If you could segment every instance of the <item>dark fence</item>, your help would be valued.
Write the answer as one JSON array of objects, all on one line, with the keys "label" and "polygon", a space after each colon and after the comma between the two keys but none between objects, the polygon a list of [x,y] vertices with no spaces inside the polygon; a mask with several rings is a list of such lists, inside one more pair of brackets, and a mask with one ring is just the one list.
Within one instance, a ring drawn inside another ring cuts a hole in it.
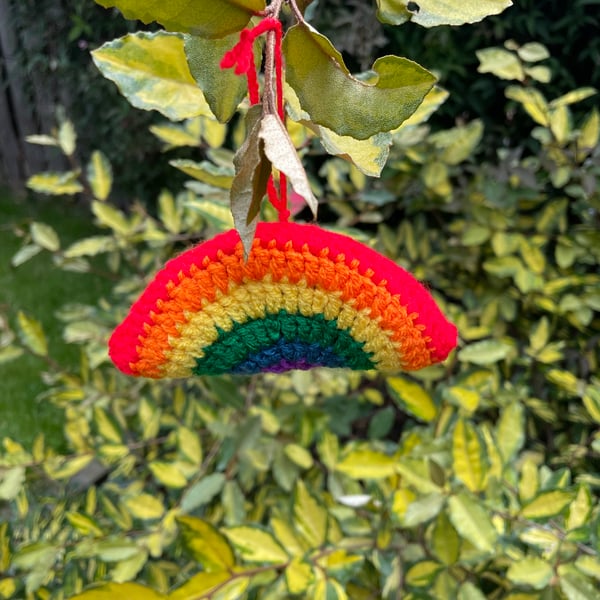
[{"label": "dark fence", "polygon": [[46,9],[39,15],[37,26],[32,28],[30,23],[24,22],[23,0],[0,0],[0,184],[6,185],[16,191],[22,190],[26,179],[35,172],[63,168],[63,162],[56,149],[27,143],[24,138],[29,135],[50,132],[56,123],[56,111],[59,104],[68,107],[69,99],[58,78],[54,77],[48,67],[52,62],[50,57],[43,67],[36,68],[40,54],[44,52],[39,43],[46,43],[39,34],[40,28],[70,18],[62,2],[56,2],[51,10]]}]

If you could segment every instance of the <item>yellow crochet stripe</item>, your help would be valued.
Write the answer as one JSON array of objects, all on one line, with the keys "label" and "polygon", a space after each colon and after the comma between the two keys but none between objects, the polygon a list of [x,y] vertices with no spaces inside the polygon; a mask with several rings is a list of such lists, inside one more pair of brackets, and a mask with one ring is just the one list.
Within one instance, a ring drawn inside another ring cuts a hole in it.
[{"label": "yellow crochet stripe", "polygon": [[264,318],[267,313],[276,313],[283,309],[291,314],[299,314],[309,317],[322,313],[327,320],[337,319],[338,328],[348,330],[354,339],[365,344],[364,351],[373,353],[373,361],[379,370],[396,371],[402,368],[401,355],[398,342],[392,341],[391,334],[381,329],[379,322],[371,317],[368,308],[358,311],[351,304],[342,302],[341,292],[306,287],[306,281],[273,283],[269,276],[261,281],[249,281],[241,285],[232,285],[225,296],[219,292],[214,302],[205,301],[201,311],[185,315],[189,321],[177,325],[180,337],[169,337],[170,349],[163,351],[167,361],[158,367],[163,377],[190,377],[192,368],[196,365],[195,358],[202,358],[204,354],[201,349],[210,346],[220,337],[217,328],[230,332],[236,322],[241,323],[254,319]]}]

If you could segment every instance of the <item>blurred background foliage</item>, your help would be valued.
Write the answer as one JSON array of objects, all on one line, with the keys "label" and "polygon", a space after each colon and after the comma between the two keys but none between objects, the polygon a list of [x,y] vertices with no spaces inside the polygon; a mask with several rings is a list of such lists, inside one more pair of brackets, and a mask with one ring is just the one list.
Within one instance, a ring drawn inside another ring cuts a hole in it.
[{"label": "blurred background foliage", "polygon": [[[360,71],[391,49],[439,72],[443,89],[429,98],[426,111],[397,130],[387,165],[379,179],[371,179],[345,160],[327,155],[311,132],[290,121],[290,129],[320,199],[320,223],[347,232],[385,253],[424,280],[460,332],[459,348],[445,364],[407,377],[322,371],[250,378],[200,378],[183,382],[147,382],[121,376],[107,361],[106,338],[153,273],[173,254],[232,225],[227,203],[232,152],[243,138],[239,122],[228,132],[211,119],[197,118],[176,125],[132,110],[90,66],[86,51],[134,26],[88,2],[71,3],[73,18],[52,44],[66,44],[59,72],[80,91],[80,96],[50,136],[75,169],[62,178],[32,177],[29,188],[51,194],[59,208],[85,204],[81,229],[66,227],[60,211],[42,210],[38,199],[8,215],[1,235],[14,234],[1,281],[7,286],[33,285],[20,279],[23,270],[39,264],[52,304],[12,296],[0,305],[0,359],[5,379],[27,360],[38,361],[20,372],[24,382],[38,368],[43,387],[37,401],[57,408],[64,435],[52,437],[44,430],[21,437],[6,430],[0,457],[0,598],[80,599],[233,598],[437,598],[531,600],[595,600],[600,579],[600,522],[598,460],[600,456],[600,194],[600,122],[593,87],[597,87],[598,35],[582,47],[582,29],[598,30],[593,2],[554,3],[525,1],[474,26],[421,30],[409,24],[393,30],[375,25],[369,39],[351,25],[370,3],[319,2],[312,17]],[[66,277],[79,279],[90,295],[80,294]],[[83,592],[92,582],[112,584],[95,592]]]}]

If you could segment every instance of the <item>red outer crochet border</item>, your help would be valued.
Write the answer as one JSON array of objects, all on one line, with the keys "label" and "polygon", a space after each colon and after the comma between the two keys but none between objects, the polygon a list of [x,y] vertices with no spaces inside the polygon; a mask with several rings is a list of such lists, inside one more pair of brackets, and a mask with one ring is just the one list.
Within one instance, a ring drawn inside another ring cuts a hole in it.
[{"label": "red outer crochet border", "polygon": [[[281,223],[259,223],[255,237],[264,246],[274,240],[279,248],[291,241],[295,250],[300,250],[306,244],[315,256],[327,247],[331,258],[344,254],[346,265],[357,259],[360,264],[358,270],[363,275],[369,268],[374,274],[371,279],[377,284],[385,280],[385,285],[390,293],[399,295],[409,314],[416,313],[415,324],[424,325],[423,335],[433,338],[429,346],[436,348],[431,357],[436,361],[443,361],[457,344],[457,328],[446,319],[426,288],[409,273],[391,260],[365,245],[346,236],[325,230],[315,225]],[[232,254],[240,240],[237,230],[229,230],[188,250],[166,263],[132,306],[126,318],[114,331],[109,341],[109,354],[116,366],[126,374],[134,375],[130,365],[138,360],[138,339],[143,335],[145,322],[152,326],[151,312],[156,310],[157,300],[168,300],[167,284],[171,281],[178,282],[180,273],[188,274],[192,264],[201,265],[206,256],[212,261],[218,260],[218,252]]]}]

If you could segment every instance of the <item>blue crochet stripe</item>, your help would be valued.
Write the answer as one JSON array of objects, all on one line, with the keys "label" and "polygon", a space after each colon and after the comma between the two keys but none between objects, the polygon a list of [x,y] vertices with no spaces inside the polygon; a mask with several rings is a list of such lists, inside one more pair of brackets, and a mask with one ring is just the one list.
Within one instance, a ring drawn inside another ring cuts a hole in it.
[{"label": "blue crochet stripe", "polygon": [[345,367],[344,359],[335,353],[332,348],[325,348],[316,343],[308,343],[300,341],[289,342],[284,339],[279,339],[276,344],[253,355],[241,363],[234,369],[234,373],[245,374],[250,374],[262,372],[271,372],[280,373],[292,369],[308,370],[314,367]]}]

